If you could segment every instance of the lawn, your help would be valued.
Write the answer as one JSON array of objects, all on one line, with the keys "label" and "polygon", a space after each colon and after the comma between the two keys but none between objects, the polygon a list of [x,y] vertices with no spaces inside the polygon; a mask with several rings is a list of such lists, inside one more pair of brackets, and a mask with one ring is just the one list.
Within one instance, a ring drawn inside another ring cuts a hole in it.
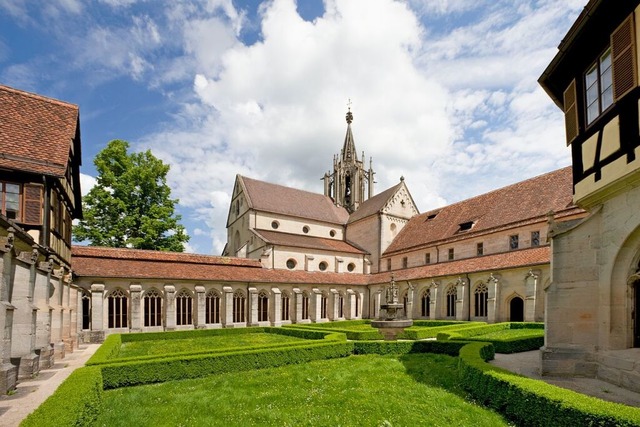
[{"label": "lawn", "polygon": [[244,334],[222,335],[184,339],[163,340],[126,342],[122,344],[118,358],[173,354],[174,353],[193,352],[212,350],[218,351],[223,349],[236,348],[257,347],[271,345],[308,342],[308,340],[291,336],[277,334],[263,333],[248,333]]},{"label": "lawn", "polygon": [[159,425],[208,426],[463,426],[493,426],[508,425],[498,414],[468,402],[461,397],[456,370],[457,358],[433,354],[411,354],[399,357],[372,355],[351,357],[276,368],[210,376],[202,379],[177,381],[153,385],[118,389],[104,392],[104,410],[95,425],[106,426],[155,426]]}]

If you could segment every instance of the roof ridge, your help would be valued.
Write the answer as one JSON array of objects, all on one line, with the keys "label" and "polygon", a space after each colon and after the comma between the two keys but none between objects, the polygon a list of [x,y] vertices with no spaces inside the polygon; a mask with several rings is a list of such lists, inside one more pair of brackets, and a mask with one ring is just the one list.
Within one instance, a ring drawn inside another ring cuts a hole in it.
[{"label": "roof ridge", "polygon": [[300,189],[280,184],[274,183],[267,181],[257,179],[241,175],[239,175],[241,179],[245,180],[246,179],[257,182],[259,182],[273,186],[276,186],[288,189],[313,195],[323,197],[321,198],[326,198],[331,199],[330,197],[323,194],[307,190]]},{"label": "roof ridge", "polygon": [[4,90],[8,92],[11,92],[43,101],[64,106],[72,107],[79,110],[79,105],[64,101],[54,98],[41,95],[35,93],[22,90],[14,88],[4,85],[0,84],[0,90]]}]

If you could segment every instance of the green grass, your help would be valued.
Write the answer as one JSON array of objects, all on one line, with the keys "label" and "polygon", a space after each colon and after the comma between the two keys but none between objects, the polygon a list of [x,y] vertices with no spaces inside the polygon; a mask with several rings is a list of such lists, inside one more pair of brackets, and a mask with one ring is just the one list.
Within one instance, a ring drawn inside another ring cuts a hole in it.
[{"label": "green grass", "polygon": [[455,369],[458,359],[442,355],[426,354],[412,354],[399,357],[372,355],[351,357],[276,368],[212,376],[202,379],[178,381],[146,386],[125,388],[104,392],[104,410],[95,425],[104,426],[154,426],[158,425],[219,426],[485,426],[508,425],[498,414],[463,400]]},{"label": "green grass", "polygon": [[506,329],[500,331],[479,335],[472,337],[475,339],[499,340],[517,338],[523,338],[543,336],[545,331],[541,329]]},{"label": "green grass", "polygon": [[171,354],[175,353],[192,352],[211,350],[217,351],[223,349],[249,347],[257,347],[269,345],[303,342],[308,341],[297,337],[276,334],[262,333],[250,333],[246,334],[226,335],[170,340],[138,341],[123,343],[118,357],[121,358]]}]

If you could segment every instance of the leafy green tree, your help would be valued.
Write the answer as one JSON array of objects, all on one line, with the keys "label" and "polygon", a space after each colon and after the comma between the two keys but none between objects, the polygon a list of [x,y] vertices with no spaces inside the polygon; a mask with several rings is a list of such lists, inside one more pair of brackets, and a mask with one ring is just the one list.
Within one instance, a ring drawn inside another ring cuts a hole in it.
[{"label": "leafy green tree", "polygon": [[98,173],[97,183],[83,199],[83,219],[73,228],[74,238],[78,242],[89,241],[91,246],[123,247],[180,252],[184,251],[184,245],[189,239],[183,226],[179,224],[181,216],[174,214],[174,208],[178,200],[170,198],[170,189],[166,183],[166,176],[170,168],[149,151],[129,154],[127,151],[129,147],[128,141],[112,140],[93,160]]}]

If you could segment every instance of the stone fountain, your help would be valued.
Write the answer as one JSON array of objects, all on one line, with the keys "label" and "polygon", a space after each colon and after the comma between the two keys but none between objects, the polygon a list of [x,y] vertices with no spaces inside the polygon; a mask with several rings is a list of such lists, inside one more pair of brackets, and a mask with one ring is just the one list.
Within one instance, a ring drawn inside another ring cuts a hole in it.
[{"label": "stone fountain", "polygon": [[406,327],[412,326],[413,320],[406,318],[404,304],[399,302],[398,293],[398,288],[392,274],[390,283],[386,290],[386,303],[381,305],[381,307],[378,319],[371,322],[371,326],[376,327],[383,336],[385,340],[396,340],[398,335],[403,332]]}]

